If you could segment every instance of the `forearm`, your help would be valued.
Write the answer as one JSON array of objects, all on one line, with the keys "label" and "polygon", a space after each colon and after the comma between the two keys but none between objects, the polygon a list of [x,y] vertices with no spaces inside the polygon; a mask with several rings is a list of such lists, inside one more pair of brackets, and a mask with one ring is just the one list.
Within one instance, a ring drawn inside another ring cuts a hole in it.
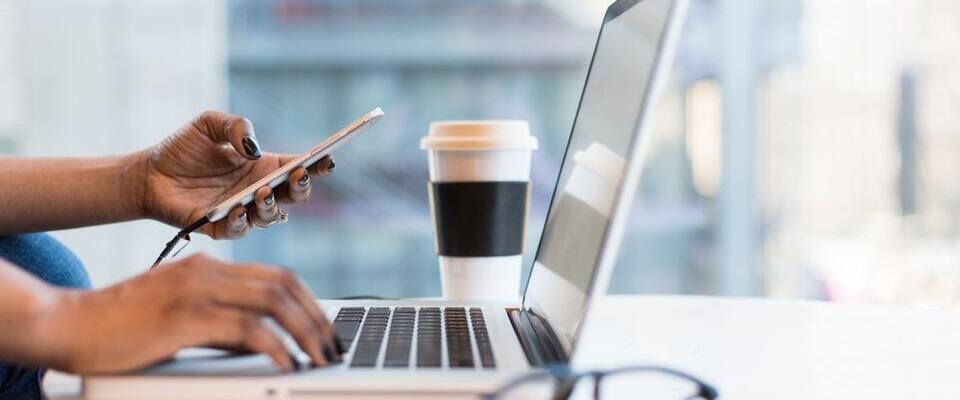
[{"label": "forearm", "polygon": [[0,198],[0,235],[63,229],[125,221],[144,217],[139,200],[143,179],[135,167],[139,153],[126,156],[86,158],[42,158],[0,157],[0,187],[4,187],[4,193]]}]

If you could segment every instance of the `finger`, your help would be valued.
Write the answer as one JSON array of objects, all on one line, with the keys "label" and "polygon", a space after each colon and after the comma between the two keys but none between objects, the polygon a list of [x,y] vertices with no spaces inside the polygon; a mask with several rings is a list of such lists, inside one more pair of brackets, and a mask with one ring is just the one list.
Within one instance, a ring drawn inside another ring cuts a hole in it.
[{"label": "finger", "polygon": [[305,309],[322,333],[325,351],[329,351],[333,356],[328,358],[335,360],[339,360],[339,354],[332,327],[317,302],[315,297],[291,269],[273,268],[255,264],[241,264],[243,265],[221,269],[225,275],[265,280],[281,283],[291,292],[299,305]]},{"label": "finger", "polygon": [[248,214],[246,208],[239,206],[230,211],[228,217],[214,223],[212,237],[215,239],[232,239],[244,236],[248,231],[250,226]]},{"label": "finger", "polygon": [[302,203],[309,199],[310,193],[311,191],[310,176],[305,168],[297,167],[289,176],[287,188],[287,196],[289,200],[295,203]]},{"label": "finger", "polygon": [[253,124],[246,118],[217,111],[205,111],[197,119],[198,125],[204,128],[200,130],[207,134],[210,139],[218,143],[230,143],[234,149],[248,159],[259,159],[261,155],[261,150],[254,131]]},{"label": "finger", "polygon": [[271,358],[278,367],[285,371],[292,371],[295,367],[293,361],[282,341],[276,334],[268,328],[260,315],[237,309],[222,307],[215,307],[206,310],[198,315],[198,325],[203,326],[201,345],[213,345],[219,347],[238,347],[248,349],[254,352],[264,354]]},{"label": "finger", "polygon": [[315,365],[326,365],[329,359],[322,353],[322,333],[317,325],[313,323],[312,317],[302,308],[289,290],[279,282],[233,277],[229,277],[222,280],[222,284],[212,288],[214,299],[218,304],[245,308],[270,316],[285,330],[291,335],[303,351],[307,353]]},{"label": "finger", "polygon": [[279,269],[280,273],[277,279],[281,280],[288,289],[294,296],[299,305],[303,307],[323,333],[324,349],[328,359],[336,361],[340,360],[341,351],[332,327],[321,308],[317,302],[316,297],[308,287],[296,274],[293,270],[287,268]]},{"label": "finger", "polygon": [[293,288],[291,290],[299,303],[304,307],[314,320],[314,323],[321,327],[322,336],[324,343],[325,354],[331,361],[341,361],[341,355],[345,352],[338,341],[334,330],[317,301],[317,298],[302,280],[291,273],[294,280]]},{"label": "finger", "polygon": [[315,174],[321,176],[328,176],[333,173],[336,166],[335,161],[333,157],[328,155],[322,158],[317,162],[310,167],[311,171],[310,170],[311,174]]},{"label": "finger", "polygon": [[267,185],[258,189],[255,193],[254,199],[255,207],[254,205],[255,212],[254,217],[261,225],[268,224],[276,219],[279,211],[276,197],[273,192]]},{"label": "finger", "polygon": [[[307,166],[307,169],[310,175],[325,176],[330,175],[335,168],[336,164],[332,156],[328,155],[323,157],[312,165]],[[288,155],[280,155],[280,164],[283,165],[296,159],[299,155]]]}]

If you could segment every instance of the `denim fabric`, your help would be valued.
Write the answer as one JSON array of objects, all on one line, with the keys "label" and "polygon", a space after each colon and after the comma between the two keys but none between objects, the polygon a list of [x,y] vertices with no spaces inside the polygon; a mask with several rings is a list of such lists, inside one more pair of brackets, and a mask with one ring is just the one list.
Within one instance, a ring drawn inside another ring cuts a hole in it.
[{"label": "denim fabric", "polygon": [[[0,257],[51,284],[64,287],[79,288],[90,288],[90,282],[85,268],[73,253],[59,242],[47,234],[27,234],[11,236],[0,236]],[[41,383],[45,370],[13,366],[0,361],[0,400],[43,399]]]}]

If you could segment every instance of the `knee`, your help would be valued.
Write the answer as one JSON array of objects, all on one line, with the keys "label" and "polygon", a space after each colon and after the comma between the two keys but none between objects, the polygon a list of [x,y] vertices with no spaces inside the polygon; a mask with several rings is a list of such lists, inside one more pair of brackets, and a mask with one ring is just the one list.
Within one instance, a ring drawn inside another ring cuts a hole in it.
[{"label": "knee", "polygon": [[26,234],[0,237],[0,257],[16,265],[37,277],[53,285],[75,288],[90,288],[90,283],[88,275],[83,265],[74,253],[50,235],[41,233],[37,234]]},{"label": "knee", "polygon": [[0,400],[9,400],[43,399],[42,382],[45,370],[32,368],[20,367],[0,363]]}]

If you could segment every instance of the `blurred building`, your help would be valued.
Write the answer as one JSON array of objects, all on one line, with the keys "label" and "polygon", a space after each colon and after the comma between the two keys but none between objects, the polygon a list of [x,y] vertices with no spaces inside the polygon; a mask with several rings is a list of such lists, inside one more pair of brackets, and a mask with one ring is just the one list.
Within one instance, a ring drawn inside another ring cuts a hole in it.
[{"label": "blurred building", "polygon": [[534,169],[534,226],[527,244],[535,246],[563,146],[569,130],[596,32],[575,26],[555,9],[541,1],[276,1],[234,1],[230,3],[230,43],[229,70],[231,110],[252,118],[264,147],[294,152],[307,147],[369,109],[381,105],[388,115],[377,127],[337,152],[338,168],[332,177],[319,181],[310,204],[297,208],[289,226],[266,233],[256,232],[234,249],[237,258],[262,260],[296,267],[319,293],[338,295],[374,293],[389,296],[439,295],[439,281],[426,193],[426,156],[418,147],[430,121],[449,119],[527,119],[541,143]]},{"label": "blurred building", "polygon": [[[417,145],[430,121],[445,119],[512,118],[528,119],[543,145],[534,164],[534,195],[527,254],[533,254],[562,151],[567,138],[601,15],[583,2],[511,1],[392,1],[277,0],[230,2],[230,101],[233,111],[252,117],[267,147],[298,150],[375,105],[383,106],[389,115],[380,127],[338,153],[342,168],[324,184],[307,211],[298,211],[296,220],[284,233],[254,234],[235,250],[236,256],[290,265],[301,270],[317,291],[352,295],[366,290],[389,295],[434,295],[439,289],[426,196],[426,163]],[[722,186],[723,209],[715,213],[713,201],[695,191],[692,163],[686,153],[686,120],[692,112],[685,93],[705,94],[694,89],[699,81],[734,81],[729,72],[748,76],[724,98],[752,97],[757,75],[762,75],[796,55],[796,1],[726,7],[717,2],[697,1],[692,8],[667,101],[663,102],[656,130],[658,149],[650,160],[613,291],[755,294],[760,290],[758,223],[754,216],[753,163],[741,164],[729,174],[743,184]],[[717,150],[739,152],[753,147],[753,128],[736,126],[728,128],[737,133],[716,141]],[[738,46],[738,40],[748,39],[755,45],[733,54],[716,42],[716,32],[726,26],[747,26],[726,42]],[[724,109],[728,120],[749,120],[755,117],[752,100],[736,110]],[[714,245],[713,237],[734,238]],[[697,98],[693,105],[711,101]],[[699,166],[699,171],[721,165]],[[741,62],[729,67],[728,59]]]},{"label": "blurred building", "polygon": [[[292,222],[229,244],[202,239],[190,249],[293,267],[325,298],[344,295],[425,296],[440,294],[426,195],[426,161],[418,145],[431,120],[472,118],[528,119],[542,146],[535,156],[527,254],[533,254],[605,1],[571,0],[265,0],[135,2],[116,0],[11,0],[0,3],[0,153],[80,156],[130,152],[154,143],[205,108],[225,108],[253,119],[262,145],[269,150],[298,152],[374,106],[384,107],[389,118],[336,154],[339,166],[332,177],[316,181],[314,199],[291,210]],[[807,0],[693,0],[668,90],[658,106],[653,143],[611,290],[617,292],[759,295],[957,307],[960,292],[960,183],[953,172],[960,163],[960,57],[952,48],[960,39],[960,6],[941,1],[891,2]],[[175,229],[145,221],[57,233],[90,267],[96,285],[104,285],[143,270]]]},{"label": "blurred building", "polygon": [[955,172],[960,163],[960,121],[957,117],[960,106],[960,56],[951,45],[960,39],[960,6],[953,2],[923,1],[906,3],[857,1],[850,2],[806,1],[802,26],[802,57],[795,65],[775,73],[762,87],[760,123],[765,134],[761,139],[758,179],[764,219],[768,229],[764,259],[768,271],[767,286],[771,295],[813,297],[837,301],[882,302],[955,308],[960,302],[960,247],[958,223],[960,216],[960,185]]}]

